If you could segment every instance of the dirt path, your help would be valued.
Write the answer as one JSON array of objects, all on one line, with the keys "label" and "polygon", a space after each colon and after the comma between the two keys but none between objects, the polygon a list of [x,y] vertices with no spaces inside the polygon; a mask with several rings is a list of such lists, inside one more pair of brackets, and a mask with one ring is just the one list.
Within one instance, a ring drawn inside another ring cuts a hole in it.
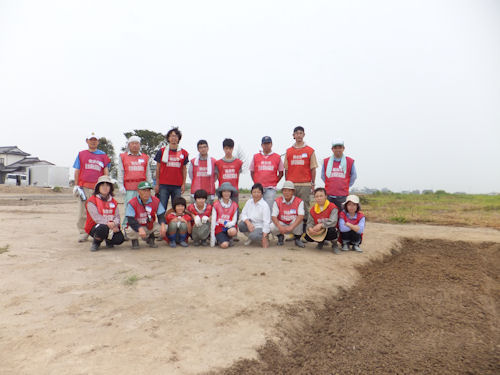
[{"label": "dirt path", "polygon": [[238,358],[257,358],[256,349],[265,344],[267,339],[280,339],[282,333],[274,328],[285,319],[291,324],[322,304],[325,298],[353,285],[360,278],[356,267],[388,255],[399,237],[432,238],[455,240],[500,242],[500,232],[489,229],[454,228],[417,225],[388,225],[369,223],[366,234],[363,254],[348,253],[337,256],[329,251],[317,251],[310,245],[301,251],[289,244],[282,248],[272,247],[268,249],[237,247],[226,250],[204,248],[172,249],[162,246],[157,249],[130,250],[128,243],[113,251],[89,252],[90,243],[76,244],[75,214],[76,202],[68,200],[46,205],[41,198],[32,204],[0,204],[0,249],[9,244],[7,251],[0,254],[0,270],[2,285],[0,292],[0,374],[67,374],[69,369],[75,374],[143,373],[156,374],[194,374],[231,365]]}]

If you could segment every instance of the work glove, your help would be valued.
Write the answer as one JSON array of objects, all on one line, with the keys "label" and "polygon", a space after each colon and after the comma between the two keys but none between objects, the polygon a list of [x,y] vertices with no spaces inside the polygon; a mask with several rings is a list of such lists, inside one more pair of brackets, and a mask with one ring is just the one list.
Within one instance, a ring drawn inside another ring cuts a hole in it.
[{"label": "work glove", "polygon": [[209,217],[207,216],[203,216],[201,219],[202,223],[207,223],[209,219]]},{"label": "work glove", "polygon": [[200,227],[202,224],[202,218],[201,220],[199,216],[195,216],[194,220],[195,224],[196,227]]}]

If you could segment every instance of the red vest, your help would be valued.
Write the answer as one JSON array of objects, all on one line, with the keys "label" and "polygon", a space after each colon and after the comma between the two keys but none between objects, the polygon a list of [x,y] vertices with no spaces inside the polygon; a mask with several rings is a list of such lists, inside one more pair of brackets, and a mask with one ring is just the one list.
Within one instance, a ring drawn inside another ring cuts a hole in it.
[{"label": "red vest", "polygon": [[300,183],[311,182],[312,177],[310,165],[310,158],[314,151],[310,146],[304,146],[306,147],[298,148],[292,147],[288,148],[286,152],[287,166],[287,180],[291,181],[295,183]]},{"label": "red vest", "polygon": [[[153,229],[153,226],[156,219],[156,215],[160,202],[161,201],[157,198],[153,196],[151,198],[152,201],[144,205],[139,201],[140,197],[135,197],[130,200],[129,203],[134,209],[135,213],[135,218],[141,226],[146,226],[149,230]],[[148,212],[151,219],[148,219]]]},{"label": "red vest", "polygon": [[215,195],[215,169],[216,159],[211,157],[210,161],[212,165],[212,172],[210,176],[207,174],[207,170],[208,160],[198,160],[198,166],[195,165],[195,158],[191,160],[193,176],[191,186],[191,193],[194,194],[197,190],[202,189],[206,191],[210,195]]},{"label": "red vest", "polygon": [[[115,216],[115,211],[116,213],[118,202],[113,198],[106,202],[94,195],[93,195],[87,200],[87,204],[91,202],[96,205],[99,213],[107,219],[107,221],[112,221]],[[87,217],[84,229],[85,229],[86,233],[90,234],[90,230],[96,225],[96,223],[89,214],[87,209]]]},{"label": "red vest", "polygon": [[327,167],[329,158],[324,158],[325,183],[325,187],[326,191],[329,196],[349,196],[349,186],[352,166],[355,161],[351,158],[346,156],[346,174],[340,167],[340,161],[334,161],[331,176],[329,179],[327,176]]},{"label": "red vest", "polygon": [[310,214],[313,218],[314,219],[314,223],[317,224],[324,221],[330,217],[331,213],[335,208],[336,210],[336,205],[328,201],[325,202],[328,202],[328,207],[327,205],[326,209],[319,213],[317,213],[314,209],[315,205],[312,206],[310,210]]},{"label": "red vest", "polygon": [[286,204],[284,198],[281,196],[275,200],[277,204],[279,209],[278,220],[288,225],[294,221],[298,215],[298,210],[299,206],[302,201],[299,197],[295,196],[291,204]]},{"label": "red vest", "polygon": [[[188,160],[188,153],[183,149],[179,149],[176,151],[169,150],[168,163],[160,162],[160,166],[159,183],[165,185],[171,185],[180,186],[184,183],[182,171],[185,164],[185,160]],[[162,159],[166,147],[163,147],[161,150]]]},{"label": "red vest", "polygon": [[[361,212],[357,212],[357,216],[356,219],[354,219],[348,218],[345,211],[341,211],[339,214],[339,219],[343,219],[345,221],[343,222],[348,222],[354,225],[358,225],[361,219],[365,217],[363,213]],[[339,231],[339,240],[341,243],[341,231]],[[361,238],[363,237],[363,233],[361,233]]]},{"label": "red vest", "polygon": [[170,212],[166,217],[166,221],[168,225],[173,219],[178,218],[184,218],[188,223],[193,220],[192,219],[191,215],[190,215],[187,213],[186,212],[181,215],[178,215],[178,214],[174,212]]},{"label": "red vest", "polygon": [[278,180],[278,170],[281,160],[280,156],[276,152],[269,155],[263,155],[262,152],[254,155],[253,161],[254,163],[254,174],[253,179],[255,183],[261,183],[265,187],[276,187]]},{"label": "red vest", "polygon": [[137,190],[138,183],[146,180],[146,176],[149,158],[146,154],[141,153],[140,155],[130,155],[126,152],[121,154],[120,155],[124,170],[124,175],[123,179],[125,190]]},{"label": "red vest", "polygon": [[218,182],[220,187],[224,182],[229,182],[232,186],[238,189],[239,183],[239,173],[241,169],[243,163],[240,159],[236,159],[231,162],[227,162],[221,159],[216,162],[216,164],[218,171]]},{"label": "red vest", "polygon": [[216,220],[215,235],[223,231],[225,222],[227,221],[231,221],[234,215],[238,209],[238,204],[234,200],[229,208],[225,208],[219,203],[218,199],[213,205],[213,209],[215,209],[217,214],[216,216]]},{"label": "red vest", "polygon": [[196,210],[195,205],[196,204],[190,204],[187,209],[193,216],[193,221],[195,216],[199,216],[200,218],[204,216],[206,216],[210,218],[212,210],[212,205],[208,204],[207,204],[204,212],[202,213],[200,213]]},{"label": "red vest", "polygon": [[97,155],[87,150],[84,150],[79,153],[80,168],[79,172],[78,185],[81,186],[86,187],[93,190],[97,181],[100,176],[104,175],[104,170],[110,162],[109,157],[105,154],[101,154]]}]

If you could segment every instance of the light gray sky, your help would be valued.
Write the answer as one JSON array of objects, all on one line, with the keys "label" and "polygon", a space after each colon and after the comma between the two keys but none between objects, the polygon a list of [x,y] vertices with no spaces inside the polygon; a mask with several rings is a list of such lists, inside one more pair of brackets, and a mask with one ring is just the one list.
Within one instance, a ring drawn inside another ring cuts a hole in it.
[{"label": "light gray sky", "polygon": [[[259,150],[262,135],[273,136],[275,152],[282,153],[293,142],[292,130],[297,124],[306,128],[306,142],[316,149],[319,160],[329,156],[332,138],[344,138],[347,154],[355,159],[359,177],[355,187],[389,188],[395,191],[411,189],[444,189],[451,192],[487,193],[500,190],[500,0],[362,1],[67,1],[0,1],[0,145],[17,145],[24,151],[62,166],[71,166],[78,151],[85,148],[85,135],[92,130],[111,139],[118,151],[124,144],[123,132],[138,128],[166,132],[173,124],[180,127],[184,135],[181,145],[194,156],[198,139],[208,139],[212,156],[222,157],[222,139],[231,136],[249,157]],[[251,186],[248,172],[240,185]]]}]

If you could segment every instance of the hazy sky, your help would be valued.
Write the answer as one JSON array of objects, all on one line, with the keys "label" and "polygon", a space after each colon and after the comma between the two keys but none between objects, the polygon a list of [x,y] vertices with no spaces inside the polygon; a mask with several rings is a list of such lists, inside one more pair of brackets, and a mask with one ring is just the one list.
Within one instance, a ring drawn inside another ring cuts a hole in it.
[{"label": "hazy sky", "polygon": [[[117,150],[125,144],[123,132],[141,128],[164,132],[176,124],[185,133],[181,145],[194,156],[198,139],[208,139],[213,157],[222,157],[222,139],[231,136],[249,157],[259,150],[262,135],[272,135],[275,151],[282,154],[292,142],[292,129],[299,124],[306,128],[306,140],[322,159],[330,155],[331,139],[345,139],[347,154],[355,159],[359,177],[355,187],[389,188],[394,191],[412,189],[440,189],[478,193],[500,191],[500,0],[396,1],[89,1],[0,1],[0,145],[16,145],[31,154],[63,166],[71,166],[78,151],[85,148],[85,135],[92,130],[111,139]],[[247,172],[241,185],[251,185]]]}]

